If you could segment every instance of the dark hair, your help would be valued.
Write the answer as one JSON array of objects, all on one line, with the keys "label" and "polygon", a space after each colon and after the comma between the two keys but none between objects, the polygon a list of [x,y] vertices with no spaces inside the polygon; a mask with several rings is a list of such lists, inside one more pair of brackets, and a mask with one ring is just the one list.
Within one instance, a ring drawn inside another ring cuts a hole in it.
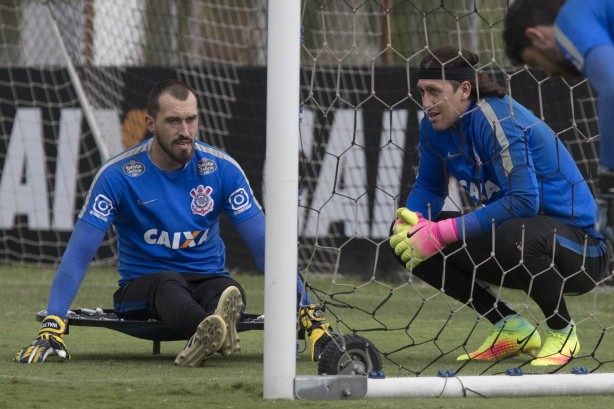
[{"label": "dark hair", "polygon": [[553,26],[560,9],[567,0],[515,0],[509,8],[505,19],[503,37],[506,44],[506,54],[513,64],[520,65],[525,64],[520,55],[524,49],[532,46],[531,40],[526,36],[525,32],[527,28],[539,26]]},{"label": "dark hair", "polygon": [[[445,70],[452,70],[456,67],[461,68],[473,68],[479,61],[479,55],[465,49],[460,50],[456,47],[450,46],[443,46],[432,50],[421,60],[420,69],[440,69],[445,66]],[[507,94],[507,90],[502,86],[492,79],[485,73],[475,71],[475,75],[471,78],[466,79],[472,86],[470,97],[473,101],[477,101],[478,98],[490,96],[501,97]],[[449,80],[456,91],[460,85],[460,81],[456,80]]]},{"label": "dark hair", "polygon": [[191,93],[195,96],[197,96],[193,89],[183,82],[175,79],[168,79],[160,82],[155,85],[150,92],[147,103],[147,112],[151,117],[155,117],[159,113],[160,109],[159,100],[161,95],[167,93],[176,99],[181,101],[185,101]]}]

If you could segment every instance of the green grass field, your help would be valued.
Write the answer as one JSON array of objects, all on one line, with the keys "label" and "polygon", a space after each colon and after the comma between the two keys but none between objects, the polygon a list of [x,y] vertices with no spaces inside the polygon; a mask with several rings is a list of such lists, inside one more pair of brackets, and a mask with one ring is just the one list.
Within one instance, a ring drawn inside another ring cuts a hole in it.
[{"label": "green grass field", "polygon": [[[46,307],[48,291],[54,271],[50,269],[0,266],[0,320],[3,330],[0,335],[0,408],[94,408],[98,409],[111,408],[314,408],[332,404],[337,409],[408,407],[423,408],[490,408],[496,405],[510,405],[510,399],[452,398],[371,399],[340,401],[309,401],[263,400],[262,395],[263,331],[250,331],[241,333],[242,351],[228,358],[216,354],[204,367],[192,369],[175,367],[172,360],[185,344],[180,341],[162,343],[161,355],[151,355],[151,342],[101,328],[73,327],[66,340],[72,359],[67,362],[49,362],[42,365],[20,365],[12,362],[13,353],[36,337],[38,326],[33,314]],[[410,376],[405,367],[426,376],[434,376],[438,369],[452,369],[463,374],[494,374],[504,372],[505,368],[523,366],[527,358],[513,358],[496,365],[473,363],[460,367],[455,360],[458,350],[458,333],[468,334],[475,322],[475,315],[427,289],[371,282],[359,287],[350,280],[333,284],[321,277],[314,285],[328,292],[340,292],[346,288],[353,289],[347,299],[372,310],[394,290],[395,296],[377,310],[375,322],[371,316],[354,309],[339,309],[336,314],[343,324],[365,329],[383,325],[389,330],[360,333],[371,340],[383,351],[391,351],[412,344],[389,356],[392,361],[384,360],[386,376]],[[584,296],[571,298],[570,307],[575,317],[583,317],[579,325],[583,351],[587,355],[573,365],[587,367],[598,372],[614,372],[614,330],[602,331],[614,322],[614,291],[598,291]],[[72,307],[109,307],[118,276],[112,269],[90,269]],[[563,408],[597,406],[610,407],[614,400],[612,396],[513,398],[513,408]],[[235,276],[248,291],[248,312],[263,313],[263,277],[251,275]],[[304,351],[297,360],[297,373],[315,376],[318,368]],[[486,332],[486,324],[479,323],[474,335],[467,340],[469,348],[476,347]],[[512,304],[522,309],[525,302],[521,294],[510,293]],[[397,328],[407,325],[408,317],[416,317],[408,332],[412,338]],[[452,310],[455,318],[445,324]],[[429,299],[423,310],[421,299]],[[436,337],[436,342],[425,342]]]}]

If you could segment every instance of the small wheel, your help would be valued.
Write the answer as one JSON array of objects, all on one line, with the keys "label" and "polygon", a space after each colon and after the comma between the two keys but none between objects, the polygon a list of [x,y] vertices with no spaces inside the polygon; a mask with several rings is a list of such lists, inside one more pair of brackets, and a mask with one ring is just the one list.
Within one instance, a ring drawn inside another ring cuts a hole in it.
[{"label": "small wheel", "polygon": [[318,374],[323,375],[343,374],[346,375],[365,375],[372,371],[381,371],[382,367],[381,358],[379,353],[374,345],[367,339],[361,336],[351,334],[341,337],[335,337],[327,343],[320,357],[318,367]]}]

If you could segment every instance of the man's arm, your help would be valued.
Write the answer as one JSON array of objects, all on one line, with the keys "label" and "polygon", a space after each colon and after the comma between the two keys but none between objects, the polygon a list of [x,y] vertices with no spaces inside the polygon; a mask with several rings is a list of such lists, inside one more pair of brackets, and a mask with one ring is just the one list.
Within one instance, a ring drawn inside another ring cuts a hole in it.
[{"label": "man's arm", "polygon": [[237,230],[248,247],[254,258],[257,266],[260,272],[264,274],[265,246],[265,218],[264,213],[261,211],[249,219],[236,225]]},{"label": "man's arm", "polygon": [[90,263],[104,238],[105,232],[97,228],[90,224],[79,219],[77,221],[51,286],[48,305],[48,315],[56,315],[61,317],[65,317],[84,277]]},{"label": "man's arm", "polygon": [[610,153],[614,151],[614,115],[611,114],[614,112],[614,46],[610,45],[602,45],[594,48],[587,55],[585,64],[587,76],[591,84],[598,93],[598,109],[600,140],[601,164],[607,169],[614,170],[614,156]]},{"label": "man's arm", "polygon": [[105,232],[79,219],[76,224],[51,286],[48,307],[48,313],[41,326],[36,339],[16,353],[14,361],[21,363],[42,363],[51,356],[57,356],[63,359],[69,359],[70,355],[64,342],[63,337],[67,330],[66,314],[85,275],[88,266],[95,254],[104,236]]},{"label": "man's arm", "polygon": [[[239,233],[250,250],[256,262],[256,264],[260,272],[264,274],[265,246],[265,217],[263,212],[259,212],[257,215],[235,226]],[[297,288],[298,300],[301,305],[308,305],[312,303],[309,296],[306,291],[300,273],[297,276]]]},{"label": "man's arm", "polygon": [[406,201],[405,207],[410,210],[421,214],[425,218],[437,219],[444,205],[445,199],[448,194],[448,176],[445,171],[444,167],[444,163],[432,146],[433,144],[429,137],[437,134],[428,123],[428,119],[424,118],[420,124],[419,167],[416,181],[414,183]]}]

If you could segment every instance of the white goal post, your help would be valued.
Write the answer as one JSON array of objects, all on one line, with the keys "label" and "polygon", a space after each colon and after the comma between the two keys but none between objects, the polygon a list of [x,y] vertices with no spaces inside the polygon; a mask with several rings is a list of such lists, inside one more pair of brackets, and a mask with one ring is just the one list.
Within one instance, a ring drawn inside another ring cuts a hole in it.
[{"label": "white goal post", "polygon": [[296,364],[296,278],[294,274],[298,264],[296,244],[298,235],[297,227],[298,155],[299,124],[300,14],[300,0],[269,0],[268,21],[267,96],[267,144],[265,172],[265,185],[267,189],[267,203],[265,266],[265,313],[266,321],[264,337],[264,367],[263,396],[268,399],[290,399],[294,397],[293,386]]},{"label": "white goal post", "polygon": [[614,385],[614,376],[610,374],[561,374],[559,375],[527,375],[431,377],[398,377],[382,379],[370,379],[364,376],[338,375],[316,377],[312,376],[299,376],[295,378],[296,390],[296,397],[300,399],[324,400],[368,398],[396,398],[400,397],[415,398],[473,398],[565,396],[599,395],[610,394]]}]

